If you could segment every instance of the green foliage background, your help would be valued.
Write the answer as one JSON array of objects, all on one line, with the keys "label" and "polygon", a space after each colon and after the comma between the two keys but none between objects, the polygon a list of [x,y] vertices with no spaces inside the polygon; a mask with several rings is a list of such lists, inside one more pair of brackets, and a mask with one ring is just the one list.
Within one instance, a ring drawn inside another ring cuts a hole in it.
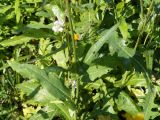
[{"label": "green foliage background", "polygon": [[[0,3],[0,119],[5,120],[19,120],[23,119],[38,120],[97,120],[120,120],[124,119],[131,120],[156,120],[160,119],[160,58],[159,54],[160,50],[160,0],[1,0]],[[64,21],[63,32],[53,32],[52,28],[57,20]],[[78,35],[79,40],[75,40],[75,35]]]}]

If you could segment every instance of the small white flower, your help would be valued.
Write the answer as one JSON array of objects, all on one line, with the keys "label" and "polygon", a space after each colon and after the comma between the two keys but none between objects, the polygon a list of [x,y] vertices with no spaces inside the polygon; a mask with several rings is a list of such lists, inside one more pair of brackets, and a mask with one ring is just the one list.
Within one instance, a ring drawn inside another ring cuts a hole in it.
[{"label": "small white flower", "polygon": [[72,82],[72,86],[73,88],[77,88],[77,85],[76,80],[73,80]]},{"label": "small white flower", "polygon": [[58,20],[54,22],[53,25],[52,30],[55,32],[61,32],[65,29],[63,29],[64,25],[64,22],[59,20]]}]

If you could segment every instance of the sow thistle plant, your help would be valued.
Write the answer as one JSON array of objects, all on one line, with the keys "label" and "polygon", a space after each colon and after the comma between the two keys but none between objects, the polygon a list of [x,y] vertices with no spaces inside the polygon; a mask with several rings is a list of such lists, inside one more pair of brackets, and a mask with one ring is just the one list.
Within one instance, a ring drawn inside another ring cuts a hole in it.
[{"label": "sow thistle plant", "polygon": [[[14,39],[5,39],[9,36],[3,36],[0,42],[2,54],[1,62],[3,71],[2,84],[0,88],[1,91],[15,91],[17,96],[16,100],[12,95],[8,101],[3,100],[2,104],[0,108],[3,112],[0,112],[0,119],[12,119],[49,120],[119,120],[123,119],[130,120],[150,120],[159,119],[160,115],[159,106],[160,106],[159,97],[160,88],[159,83],[160,79],[159,64],[159,55],[157,55],[159,48],[159,24],[154,17],[159,15],[158,0],[154,1],[145,1],[141,0],[135,3],[131,0],[108,1],[104,0],[91,0],[87,1],[83,0],[57,0],[45,1],[42,3],[38,0],[32,2],[28,0],[24,1],[15,0],[15,5],[13,9],[9,2],[8,8],[1,3],[4,14],[1,12],[0,17],[5,18],[0,23],[4,28],[8,22],[16,20],[17,25],[11,22],[8,26],[14,29],[8,35]],[[9,110],[4,107],[12,100]],[[15,10],[14,15],[10,15],[9,11]],[[4,92],[0,92],[3,99]],[[35,9],[31,9],[33,4]],[[138,29],[142,25],[144,28]],[[146,31],[145,26],[148,26]],[[18,16],[23,14],[25,16]],[[8,56],[6,59],[4,55]],[[154,75],[154,82],[152,79]],[[23,6],[27,6],[25,9]]]}]

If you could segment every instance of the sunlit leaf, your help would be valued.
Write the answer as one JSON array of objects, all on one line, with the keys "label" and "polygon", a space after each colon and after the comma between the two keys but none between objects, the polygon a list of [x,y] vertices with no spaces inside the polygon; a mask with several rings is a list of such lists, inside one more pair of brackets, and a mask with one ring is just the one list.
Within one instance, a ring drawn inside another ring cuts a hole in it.
[{"label": "sunlit leaf", "polygon": [[112,27],[111,29],[107,30],[104,31],[100,39],[93,45],[91,47],[87,53],[84,60],[84,63],[89,64],[94,60],[96,55],[100,49],[104,44],[105,43],[108,41],[113,34],[116,29],[118,28],[119,24],[118,22],[117,24]]},{"label": "sunlit leaf", "polygon": [[17,72],[24,76],[25,77],[32,79],[34,79],[38,80],[43,87],[48,90],[49,93],[58,98],[64,100],[70,99],[70,94],[68,89],[63,86],[61,81],[57,76],[52,74],[51,76],[53,77],[49,77],[44,70],[40,69],[34,65],[26,64],[20,64],[16,62],[8,62],[11,67]]},{"label": "sunlit leaf", "polygon": [[14,46],[18,44],[21,44],[29,42],[32,38],[33,37],[21,36],[15,36],[12,38],[8,39],[1,42],[0,43],[2,46],[6,47],[10,46]]},{"label": "sunlit leaf", "polygon": [[123,91],[122,90],[118,96],[117,100],[116,101],[117,106],[119,110],[123,110],[130,114],[131,115],[135,115],[141,111],[139,109],[135,102],[131,99],[129,95]]},{"label": "sunlit leaf", "polygon": [[50,29],[52,28],[52,23],[47,25],[37,22],[33,21],[31,23],[27,25],[27,27],[35,29],[45,28]]},{"label": "sunlit leaf", "polygon": [[128,29],[128,25],[124,19],[123,19],[120,24],[119,27],[120,31],[122,35],[125,40],[127,39],[129,34]]}]

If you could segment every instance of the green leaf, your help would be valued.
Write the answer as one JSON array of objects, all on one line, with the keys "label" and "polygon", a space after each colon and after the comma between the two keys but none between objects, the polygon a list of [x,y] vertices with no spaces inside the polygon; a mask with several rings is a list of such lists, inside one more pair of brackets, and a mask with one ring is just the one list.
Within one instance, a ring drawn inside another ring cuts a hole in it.
[{"label": "green leaf", "polygon": [[[50,109],[45,109],[43,113],[39,111],[37,114],[33,115],[34,116],[30,118],[31,120],[35,118],[36,117],[40,119],[42,119],[42,115],[44,114],[48,116],[50,119],[55,115],[59,115],[60,112],[66,119],[70,120],[71,118],[69,112],[69,108],[70,110],[68,103],[62,101],[57,98],[56,98],[48,92],[45,88],[41,88],[39,87],[40,85],[37,81],[33,80],[29,80],[31,81],[27,81],[17,85],[18,90],[19,89],[27,95],[29,100],[27,101],[25,102],[29,104],[33,104],[33,105],[38,103],[39,105],[46,106],[46,108],[50,107],[48,108]],[[50,105],[48,106],[45,105]]]},{"label": "green leaf", "polygon": [[32,116],[31,116],[29,120],[49,120],[53,119],[54,116],[57,115],[57,111],[52,108],[53,107],[47,106],[45,107],[40,110],[35,114]]},{"label": "green leaf", "polygon": [[53,75],[53,74],[48,77],[48,76],[44,70],[38,68],[37,66],[28,64],[20,64],[16,62],[8,62],[9,64],[13,69],[14,70],[19,73],[23,76],[31,79],[35,79],[38,80],[43,87],[43,88],[48,89],[46,90],[56,98],[58,98],[65,101],[66,100],[70,100],[70,93],[68,89],[66,88],[65,87],[62,83],[60,79],[55,75]]},{"label": "green leaf", "polygon": [[118,81],[115,82],[114,86],[118,87],[127,86],[132,86],[136,87],[137,86],[141,86],[146,87],[146,83],[145,78],[143,74],[135,73],[129,72],[131,71],[127,71],[122,75],[122,79]]},{"label": "green leaf", "polygon": [[15,10],[16,18],[16,22],[19,23],[21,14],[20,7],[20,0],[16,0],[15,3]]},{"label": "green leaf", "polygon": [[31,23],[27,25],[27,27],[37,29],[44,28],[51,29],[52,28],[52,24],[45,25],[45,24],[33,21],[31,21]]},{"label": "green leaf", "polygon": [[28,29],[25,31],[24,30],[24,35],[28,37],[37,38],[53,38],[54,36],[52,31],[40,29],[32,29],[34,28],[30,29],[32,28]]},{"label": "green leaf", "polygon": [[146,60],[146,66],[148,70],[152,71],[153,65],[153,60],[154,50],[148,50],[144,52],[144,56]]},{"label": "green leaf", "polygon": [[140,112],[138,107],[137,107],[135,102],[130,98],[128,94],[123,91],[122,90],[118,96],[118,99],[116,99],[116,103],[119,110],[123,110],[130,114],[131,115],[135,115]]},{"label": "green leaf", "polygon": [[16,87],[17,88],[22,91],[24,91],[22,92],[29,96],[30,95],[36,90],[36,87],[37,89],[40,85],[37,81],[29,80],[31,81],[27,81],[20,84],[17,84]]},{"label": "green leaf", "polygon": [[32,38],[33,37],[22,36],[24,35],[20,36],[15,36],[10,39],[5,40],[1,42],[0,43],[2,46],[6,47],[10,46],[14,46],[18,44],[21,44],[29,42]]},{"label": "green leaf", "polygon": [[[149,120],[151,116],[152,112],[152,109],[154,104],[154,100],[156,96],[156,92],[151,80],[151,73],[153,66],[153,57],[154,51],[152,50],[148,50],[144,52],[144,56],[146,60],[146,65],[148,72],[148,78],[146,78],[147,82],[146,80],[148,87],[148,92],[145,98],[144,113],[145,120]],[[148,104],[149,103],[151,104]]]},{"label": "green leaf", "polygon": [[123,9],[124,9],[124,1],[121,2],[116,5],[116,7],[117,17],[121,17],[123,15],[121,14]]},{"label": "green leaf", "polygon": [[105,43],[106,43],[113,34],[116,29],[118,28],[119,24],[118,22],[117,24],[112,27],[111,29],[107,30],[104,31],[100,39],[93,45],[91,47],[87,53],[84,60],[84,63],[89,64],[95,59],[95,57],[100,49],[104,44]]},{"label": "green leaf", "polygon": [[146,87],[146,82],[144,77],[143,74],[135,73],[133,75],[126,84],[128,87],[129,85],[136,86],[142,86]]},{"label": "green leaf", "polygon": [[148,89],[148,92],[145,98],[144,111],[144,116],[145,120],[149,120],[152,114],[153,114],[152,109],[154,105],[154,100],[156,96],[156,92],[154,91],[150,91],[152,90]]},{"label": "green leaf", "polygon": [[43,11],[38,11],[40,12],[36,12],[36,16],[44,17],[49,18],[52,16],[47,12]]},{"label": "green leaf", "polygon": [[[44,106],[49,105],[52,109],[52,111],[53,109],[55,113],[53,114],[58,115],[59,115],[60,112],[62,116],[63,115],[67,120],[70,120],[72,116],[70,115],[69,110],[69,109],[73,109],[74,108],[70,108],[69,101],[65,102],[62,101],[56,98],[50,94],[47,90],[43,88],[44,89],[40,89],[33,97],[34,98],[28,101],[30,103],[31,101],[31,104],[33,99],[35,101],[42,105],[46,105]],[[47,115],[48,113],[50,111],[47,111]]]},{"label": "green leaf", "polygon": [[4,4],[4,6],[0,6],[0,13],[5,14],[5,12],[6,12],[13,7],[10,5],[5,6]]},{"label": "green leaf", "polygon": [[127,39],[129,34],[128,31],[128,26],[125,20],[123,18],[119,26],[120,31],[122,35],[125,40]]},{"label": "green leaf", "polygon": [[42,2],[42,0],[26,0],[27,3],[35,3]]},{"label": "green leaf", "polygon": [[68,50],[66,47],[65,50],[62,50],[53,55],[53,59],[57,61],[56,62],[58,65],[59,66],[63,68],[67,68],[68,66],[67,67],[67,63],[69,59],[68,55],[69,57],[68,53],[69,55]]},{"label": "green leaf", "polygon": [[87,73],[88,73],[90,78],[92,81],[97,78],[99,78],[103,75],[108,73],[108,72],[112,70],[112,68],[105,66],[98,65],[95,65],[91,66],[88,68]]},{"label": "green leaf", "polygon": [[89,66],[88,70],[87,71],[88,74],[91,80],[93,80],[97,78],[99,78],[103,75],[108,73],[109,72],[113,69],[117,67],[122,65],[121,61],[118,57],[114,56],[108,56],[110,55],[106,56],[105,56],[101,58],[97,59],[91,63],[93,63],[93,64]]},{"label": "green leaf", "polygon": [[124,39],[117,39],[116,35],[111,37],[113,38],[111,40],[110,38],[107,42],[109,45],[109,47],[111,54],[115,54],[113,53],[117,52],[119,57],[130,58],[134,56],[135,52],[135,50],[131,48],[127,47],[127,46]]}]

